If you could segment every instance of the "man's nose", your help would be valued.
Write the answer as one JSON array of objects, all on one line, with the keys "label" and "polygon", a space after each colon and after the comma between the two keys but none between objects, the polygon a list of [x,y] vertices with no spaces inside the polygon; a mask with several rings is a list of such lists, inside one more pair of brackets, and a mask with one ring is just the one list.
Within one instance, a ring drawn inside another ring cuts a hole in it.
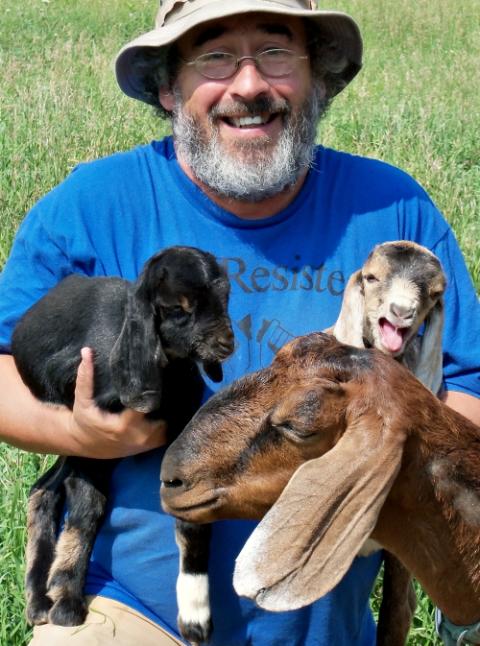
[{"label": "man's nose", "polygon": [[253,99],[258,96],[266,93],[270,91],[270,84],[257,68],[255,60],[247,58],[240,62],[238,70],[232,78],[229,87],[230,94],[249,100]]}]

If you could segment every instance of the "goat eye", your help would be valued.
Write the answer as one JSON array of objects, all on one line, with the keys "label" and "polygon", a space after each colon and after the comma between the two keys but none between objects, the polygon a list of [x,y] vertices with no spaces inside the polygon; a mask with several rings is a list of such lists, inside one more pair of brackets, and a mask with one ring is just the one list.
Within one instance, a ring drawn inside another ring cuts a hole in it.
[{"label": "goat eye", "polygon": [[175,306],[166,308],[165,317],[172,319],[178,323],[181,322],[185,322],[190,318],[190,313],[180,306]]},{"label": "goat eye", "polygon": [[287,435],[291,438],[297,441],[300,440],[305,440],[315,435],[315,432],[307,430],[301,427],[296,426],[291,422],[287,420],[277,424],[273,424],[276,430],[282,433]]},{"label": "goat eye", "polygon": [[366,282],[371,283],[379,282],[379,279],[373,274],[367,274],[363,276],[363,278]]},{"label": "goat eye", "polygon": [[283,422],[272,424],[276,429],[284,431],[291,432],[294,430],[292,423],[288,421],[283,421]]}]

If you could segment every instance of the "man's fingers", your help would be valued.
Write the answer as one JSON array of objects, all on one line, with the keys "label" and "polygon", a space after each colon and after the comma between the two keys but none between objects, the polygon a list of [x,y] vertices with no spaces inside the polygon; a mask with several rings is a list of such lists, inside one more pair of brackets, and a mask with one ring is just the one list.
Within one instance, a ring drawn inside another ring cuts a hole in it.
[{"label": "man's fingers", "polygon": [[75,400],[79,399],[84,401],[93,400],[94,388],[94,371],[93,352],[91,348],[86,347],[81,349],[81,361],[77,373],[75,392]]},{"label": "man's fingers", "polygon": [[94,353],[91,348],[85,347],[81,349],[81,361],[78,367],[75,390],[75,400],[72,416],[72,433],[83,442],[83,446],[88,446],[89,452],[92,446],[95,453],[85,453],[85,455],[108,458],[122,457],[139,453],[159,447],[166,443],[167,435],[166,423],[160,420],[149,420],[144,414],[127,408],[120,413],[111,414],[97,407],[94,398]]},{"label": "man's fingers", "polygon": [[136,439],[140,451],[161,447],[166,444],[167,438],[167,423],[163,420],[150,420],[142,413],[129,409],[125,409],[121,414],[124,426],[132,431],[136,428]]},{"label": "man's fingers", "polygon": [[145,436],[145,443],[142,449],[149,450],[153,449],[158,448],[165,445],[167,441],[167,424],[163,421],[157,420],[154,424],[150,423],[150,428]]}]

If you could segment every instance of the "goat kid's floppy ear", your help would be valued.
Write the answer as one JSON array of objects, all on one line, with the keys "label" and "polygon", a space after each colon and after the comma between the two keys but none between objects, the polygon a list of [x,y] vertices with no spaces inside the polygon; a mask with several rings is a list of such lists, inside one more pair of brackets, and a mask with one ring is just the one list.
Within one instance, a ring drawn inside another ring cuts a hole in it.
[{"label": "goat kid's floppy ear", "polygon": [[388,430],[385,420],[365,415],[352,422],[334,448],[320,457],[305,463],[294,474],[278,500],[250,536],[236,561],[234,584],[236,592],[253,600],[262,608],[272,611],[283,611],[296,609],[311,603],[329,592],[344,576],[358,552],[375,527],[381,509],[400,467],[405,433]]},{"label": "goat kid's floppy ear", "polygon": [[152,411],[160,405],[162,385],[162,370],[168,362],[155,327],[153,310],[149,303],[132,291],[128,296],[124,320],[120,334],[113,347],[110,356],[110,365],[112,382],[118,393],[123,406],[145,413]]},{"label": "goat kid's floppy ear", "polygon": [[364,294],[363,294],[361,270],[357,270],[350,278],[345,289],[340,314],[333,328],[332,335],[339,341],[357,347],[363,347]]},{"label": "goat kid's floppy ear", "polygon": [[443,300],[441,298],[435,305],[427,318],[425,322],[425,330],[422,338],[416,367],[414,371],[415,376],[428,388],[436,395],[440,391],[443,380],[443,360],[442,343],[444,312]]}]

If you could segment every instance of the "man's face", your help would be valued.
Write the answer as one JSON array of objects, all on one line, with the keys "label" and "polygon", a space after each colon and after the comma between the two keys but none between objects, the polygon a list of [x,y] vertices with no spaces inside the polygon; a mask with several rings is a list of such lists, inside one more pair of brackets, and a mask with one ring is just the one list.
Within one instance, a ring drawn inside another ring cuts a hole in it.
[{"label": "man's face", "polygon": [[[160,96],[163,106],[173,111],[173,129],[179,159],[195,176],[220,194],[249,201],[257,201],[276,193],[295,183],[308,166],[311,160],[317,122],[324,94],[323,84],[317,83],[313,90],[309,58],[297,58],[291,74],[277,79],[260,73],[251,59],[243,61],[236,73],[227,79],[215,80],[205,78],[192,66],[181,64],[172,94],[166,102]],[[301,57],[307,55],[304,25],[300,19],[280,17],[270,14],[245,14],[207,23],[186,34],[178,43],[178,55],[185,61],[191,61],[203,54],[214,52],[227,52],[238,56],[254,56],[268,49],[290,49]]]}]

